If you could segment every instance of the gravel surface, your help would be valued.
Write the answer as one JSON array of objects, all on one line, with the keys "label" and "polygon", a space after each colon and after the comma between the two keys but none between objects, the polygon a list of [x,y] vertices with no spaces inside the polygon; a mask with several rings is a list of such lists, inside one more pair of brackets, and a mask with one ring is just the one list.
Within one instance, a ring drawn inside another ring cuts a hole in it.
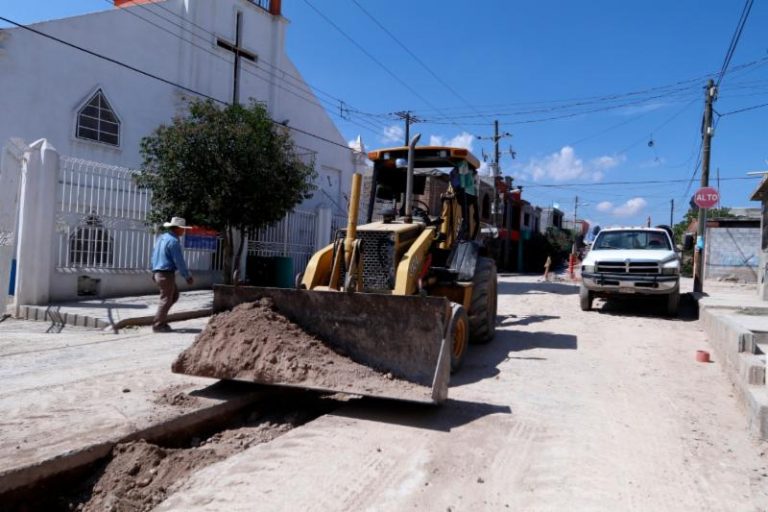
[{"label": "gravel surface", "polygon": [[612,304],[596,301],[596,311],[580,312],[577,287],[567,282],[542,283],[536,277],[501,277],[497,338],[487,345],[471,347],[462,371],[453,377],[449,401],[441,407],[423,407],[380,401],[358,401],[268,443],[256,446],[197,472],[156,510],[214,511],[247,510],[256,502],[260,510],[387,511],[418,510],[454,511],[496,510],[571,511],[614,510],[729,510],[768,511],[768,445],[750,437],[744,415],[718,362],[703,364],[695,362],[696,349],[708,349],[706,336],[696,321],[662,318],[659,307],[640,301]]}]

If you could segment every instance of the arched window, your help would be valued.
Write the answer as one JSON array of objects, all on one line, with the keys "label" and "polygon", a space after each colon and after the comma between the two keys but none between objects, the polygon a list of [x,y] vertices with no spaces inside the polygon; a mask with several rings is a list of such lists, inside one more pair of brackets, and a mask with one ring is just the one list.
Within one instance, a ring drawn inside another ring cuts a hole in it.
[{"label": "arched window", "polygon": [[104,267],[111,266],[113,261],[114,242],[113,238],[103,226],[101,221],[96,215],[90,214],[70,237],[69,246],[70,265],[84,267]]},{"label": "arched window", "polygon": [[111,106],[100,88],[83,106],[78,112],[77,117],[77,126],[76,137],[84,139],[91,140],[115,146],[119,146],[119,142],[120,122]]}]

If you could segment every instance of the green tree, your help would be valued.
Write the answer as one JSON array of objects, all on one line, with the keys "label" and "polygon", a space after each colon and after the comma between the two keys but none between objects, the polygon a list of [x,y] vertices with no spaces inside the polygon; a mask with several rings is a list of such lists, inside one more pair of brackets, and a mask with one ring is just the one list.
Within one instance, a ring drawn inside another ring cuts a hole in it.
[{"label": "green tree", "polygon": [[[673,226],[673,230],[676,244],[682,244],[683,240],[683,236],[692,222],[698,218],[699,210],[697,207],[691,207],[685,214],[682,221]],[[730,212],[730,208],[726,207],[722,207],[720,208],[712,208],[707,211],[707,218],[731,218],[735,216]]]},{"label": "green tree", "polygon": [[224,280],[231,283],[233,269],[238,267],[244,244],[243,236],[235,251],[234,244],[237,231],[252,237],[257,230],[279,220],[296,205],[313,194],[316,174],[313,165],[304,164],[297,156],[293,143],[286,129],[272,121],[263,105],[252,101],[247,105],[218,106],[210,101],[193,101],[186,116],[174,118],[170,125],[162,125],[140,142],[143,164],[138,177],[139,184],[152,190],[152,209],[149,221],[158,222],[173,216],[183,216],[190,223],[216,229],[223,236]]}]

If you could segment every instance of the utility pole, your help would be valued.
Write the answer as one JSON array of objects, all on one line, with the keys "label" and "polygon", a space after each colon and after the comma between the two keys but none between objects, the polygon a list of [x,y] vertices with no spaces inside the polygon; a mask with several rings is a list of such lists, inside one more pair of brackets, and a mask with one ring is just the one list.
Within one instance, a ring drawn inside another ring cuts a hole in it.
[{"label": "utility pole", "polygon": [[575,196],[574,207],[574,221],[573,219],[574,233],[576,230],[577,216],[579,199],[578,196]]},{"label": "utility pole", "polygon": [[393,114],[401,119],[405,121],[405,146],[409,145],[410,141],[410,124],[421,122],[422,120],[417,117],[413,115],[411,111],[400,111]]},{"label": "utility pole", "polygon": [[671,204],[670,209],[670,227],[673,227],[674,225],[673,219],[674,217],[674,199],[671,199],[670,204]]},{"label": "utility pole", "polygon": [[510,132],[499,133],[499,120],[494,120],[494,135],[489,137],[487,136],[477,136],[477,139],[482,140],[492,140],[494,144],[493,174],[494,182],[494,225],[498,227],[500,225],[499,218],[500,211],[499,198],[498,181],[501,177],[500,164],[500,158],[499,141],[504,138],[513,136]]},{"label": "utility pole", "polygon": [[[712,79],[710,79],[707,85],[705,97],[705,105],[704,118],[702,128],[702,164],[701,187],[709,187],[710,153],[711,155],[711,140],[714,134],[712,125],[713,119],[713,103],[716,99],[717,89]],[[703,292],[703,263],[705,240],[706,208],[699,208],[696,246],[694,254],[694,285],[693,292],[698,293]]]}]

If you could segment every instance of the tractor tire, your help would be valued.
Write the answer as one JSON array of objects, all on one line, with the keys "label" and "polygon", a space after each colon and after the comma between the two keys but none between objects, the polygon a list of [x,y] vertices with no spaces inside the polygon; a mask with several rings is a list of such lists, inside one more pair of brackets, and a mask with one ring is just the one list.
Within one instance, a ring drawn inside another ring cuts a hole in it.
[{"label": "tractor tire", "polygon": [[497,274],[495,261],[491,258],[481,257],[477,262],[475,274],[473,278],[473,289],[469,313],[469,338],[471,343],[477,344],[486,343],[493,339],[495,333],[497,309]]},{"label": "tractor tire", "polygon": [[451,344],[451,373],[455,373],[462,366],[467,349],[469,338],[469,321],[465,310],[460,304],[451,303],[452,312],[451,317],[446,332],[446,338]]},{"label": "tractor tire", "polygon": [[589,311],[592,309],[593,295],[591,291],[590,291],[582,284],[580,287],[579,295],[580,299],[580,306],[582,311]]}]

